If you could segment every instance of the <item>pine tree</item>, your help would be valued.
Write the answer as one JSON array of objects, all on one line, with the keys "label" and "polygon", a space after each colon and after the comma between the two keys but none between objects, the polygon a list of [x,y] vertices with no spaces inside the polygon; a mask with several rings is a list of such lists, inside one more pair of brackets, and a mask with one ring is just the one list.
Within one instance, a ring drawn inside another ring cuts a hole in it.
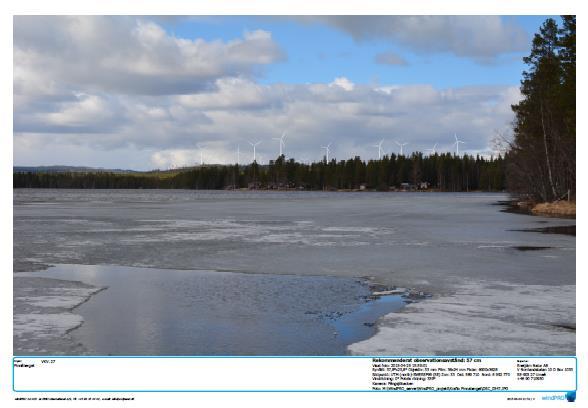
[{"label": "pine tree", "polygon": [[551,201],[560,198],[569,191],[575,196],[575,18],[564,17],[564,27],[561,31],[554,19],[547,19],[533,39],[531,54],[523,60],[530,68],[524,72],[521,87],[522,101],[512,107],[516,117],[514,123],[514,138],[509,156],[508,175],[509,189],[514,192],[524,194],[541,201]]}]

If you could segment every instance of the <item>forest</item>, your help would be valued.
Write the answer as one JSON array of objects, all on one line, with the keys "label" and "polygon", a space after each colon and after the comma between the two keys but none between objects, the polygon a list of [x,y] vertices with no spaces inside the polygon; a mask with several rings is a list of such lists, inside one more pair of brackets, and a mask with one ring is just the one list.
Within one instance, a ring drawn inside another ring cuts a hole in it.
[{"label": "forest", "polygon": [[298,162],[293,159],[286,159],[283,155],[265,165],[260,165],[255,162],[248,165],[208,165],[169,171],[137,173],[81,172],[16,172],[13,176],[14,188],[58,188],[123,189],[144,188],[193,189],[286,189],[321,190],[374,190],[383,191],[399,189],[418,190],[422,189],[444,191],[502,191],[505,187],[505,159],[500,156],[488,159],[466,155],[458,156],[448,153],[425,156],[421,153],[415,153],[408,157],[393,154],[378,160],[363,161],[358,156],[352,159],[326,162],[326,158],[319,162],[308,164]]}]

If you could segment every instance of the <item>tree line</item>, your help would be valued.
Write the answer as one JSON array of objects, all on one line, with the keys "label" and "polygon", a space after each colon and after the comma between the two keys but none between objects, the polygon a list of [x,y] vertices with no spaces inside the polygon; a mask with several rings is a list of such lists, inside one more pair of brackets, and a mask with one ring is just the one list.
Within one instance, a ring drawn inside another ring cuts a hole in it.
[{"label": "tree line", "polygon": [[512,106],[515,116],[513,129],[514,137],[510,145],[507,164],[507,186],[509,190],[537,201],[553,201],[566,197],[575,200],[576,190],[576,16],[562,16],[561,28],[554,19],[547,19],[533,39],[530,56],[523,58],[529,69],[524,71],[520,89],[523,99],[517,104]]},{"label": "tree line", "polygon": [[433,189],[441,191],[503,191],[506,185],[506,159],[501,156],[490,158],[469,155],[457,156],[449,153],[428,155],[416,152],[409,156],[391,154],[380,159],[365,161],[357,157],[346,160],[325,160],[308,164],[280,156],[265,166],[254,162],[248,165],[207,165],[168,172],[135,173],[79,172],[48,173],[44,172],[14,172],[12,185],[16,188],[69,188],[114,189],[156,188],[171,189],[239,189],[244,188],[259,189],[352,190],[365,189],[383,191],[394,189]]}]

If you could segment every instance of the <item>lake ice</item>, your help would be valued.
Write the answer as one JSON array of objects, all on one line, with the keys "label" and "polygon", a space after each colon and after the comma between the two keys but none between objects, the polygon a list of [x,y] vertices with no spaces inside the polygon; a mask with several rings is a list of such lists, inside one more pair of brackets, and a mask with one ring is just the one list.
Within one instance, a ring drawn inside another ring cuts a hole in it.
[{"label": "lake ice", "polygon": [[[288,276],[368,278],[383,285],[405,287],[433,294],[431,298],[415,302],[378,320],[374,336],[342,349],[323,343],[335,353],[384,354],[575,354],[575,237],[522,231],[547,226],[573,225],[576,221],[536,217],[501,212],[496,202],[507,198],[506,194],[261,192],[133,190],[14,190],[14,250],[15,294],[22,286],[19,273],[37,271],[40,278],[49,265],[113,265],[168,270],[201,270],[281,276]],[[71,336],[71,345],[47,343],[67,353],[90,348],[77,333],[90,328],[89,320],[83,325],[78,312],[114,289],[114,285],[92,297],[100,281],[83,280],[60,290],[64,297],[58,301],[53,284],[29,281],[25,289],[36,288],[32,296],[19,292],[20,301],[15,301],[15,331],[27,326],[41,332],[54,328]],[[67,303],[71,297],[92,298],[78,308],[69,311]],[[50,306],[50,301],[62,317],[32,316]],[[15,350],[33,349],[23,344],[35,340],[25,336],[22,344],[15,342]],[[520,247],[548,247],[534,252],[516,250]],[[254,353],[265,354],[262,346]],[[179,322],[188,317],[176,316]]]}]

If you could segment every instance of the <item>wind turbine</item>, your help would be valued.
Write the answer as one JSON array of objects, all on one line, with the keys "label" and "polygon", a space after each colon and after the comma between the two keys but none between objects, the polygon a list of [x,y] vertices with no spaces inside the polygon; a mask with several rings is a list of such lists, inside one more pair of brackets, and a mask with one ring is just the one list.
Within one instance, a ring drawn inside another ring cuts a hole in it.
[{"label": "wind turbine", "polygon": [[285,145],[286,131],[285,131],[281,134],[283,135],[279,138],[273,138],[271,139],[279,141],[279,154],[281,157],[283,153],[283,149]]},{"label": "wind turbine", "polygon": [[261,142],[262,141],[258,141],[254,143],[250,141],[249,140],[249,144],[253,147],[253,162],[255,162],[256,158],[256,146],[260,144]]},{"label": "wind turbine", "polygon": [[204,165],[203,164],[203,148],[201,144],[199,142],[197,145],[198,150],[199,148],[200,154],[200,166]]},{"label": "wind turbine", "polygon": [[378,144],[374,145],[371,146],[373,147],[377,147],[378,149],[378,158],[380,161],[382,152],[383,151],[382,146],[384,139],[382,139]]},{"label": "wind turbine", "polygon": [[458,139],[456,134],[454,134],[455,141],[456,151],[456,155],[459,156],[459,143],[466,143]]},{"label": "wind turbine", "polygon": [[330,143],[326,146],[322,146],[321,149],[325,149],[326,153],[326,160],[328,163],[329,159],[329,155],[331,143]]},{"label": "wind turbine", "polygon": [[237,145],[237,166],[240,162],[240,147],[241,146]]},{"label": "wind turbine", "polygon": [[435,155],[436,153],[437,144],[436,142],[432,149],[426,149],[426,151],[430,151],[431,153],[431,155]]},{"label": "wind turbine", "polygon": [[400,156],[403,156],[403,147],[408,144],[407,142],[403,143],[400,143],[397,141],[394,142],[400,147]]}]

